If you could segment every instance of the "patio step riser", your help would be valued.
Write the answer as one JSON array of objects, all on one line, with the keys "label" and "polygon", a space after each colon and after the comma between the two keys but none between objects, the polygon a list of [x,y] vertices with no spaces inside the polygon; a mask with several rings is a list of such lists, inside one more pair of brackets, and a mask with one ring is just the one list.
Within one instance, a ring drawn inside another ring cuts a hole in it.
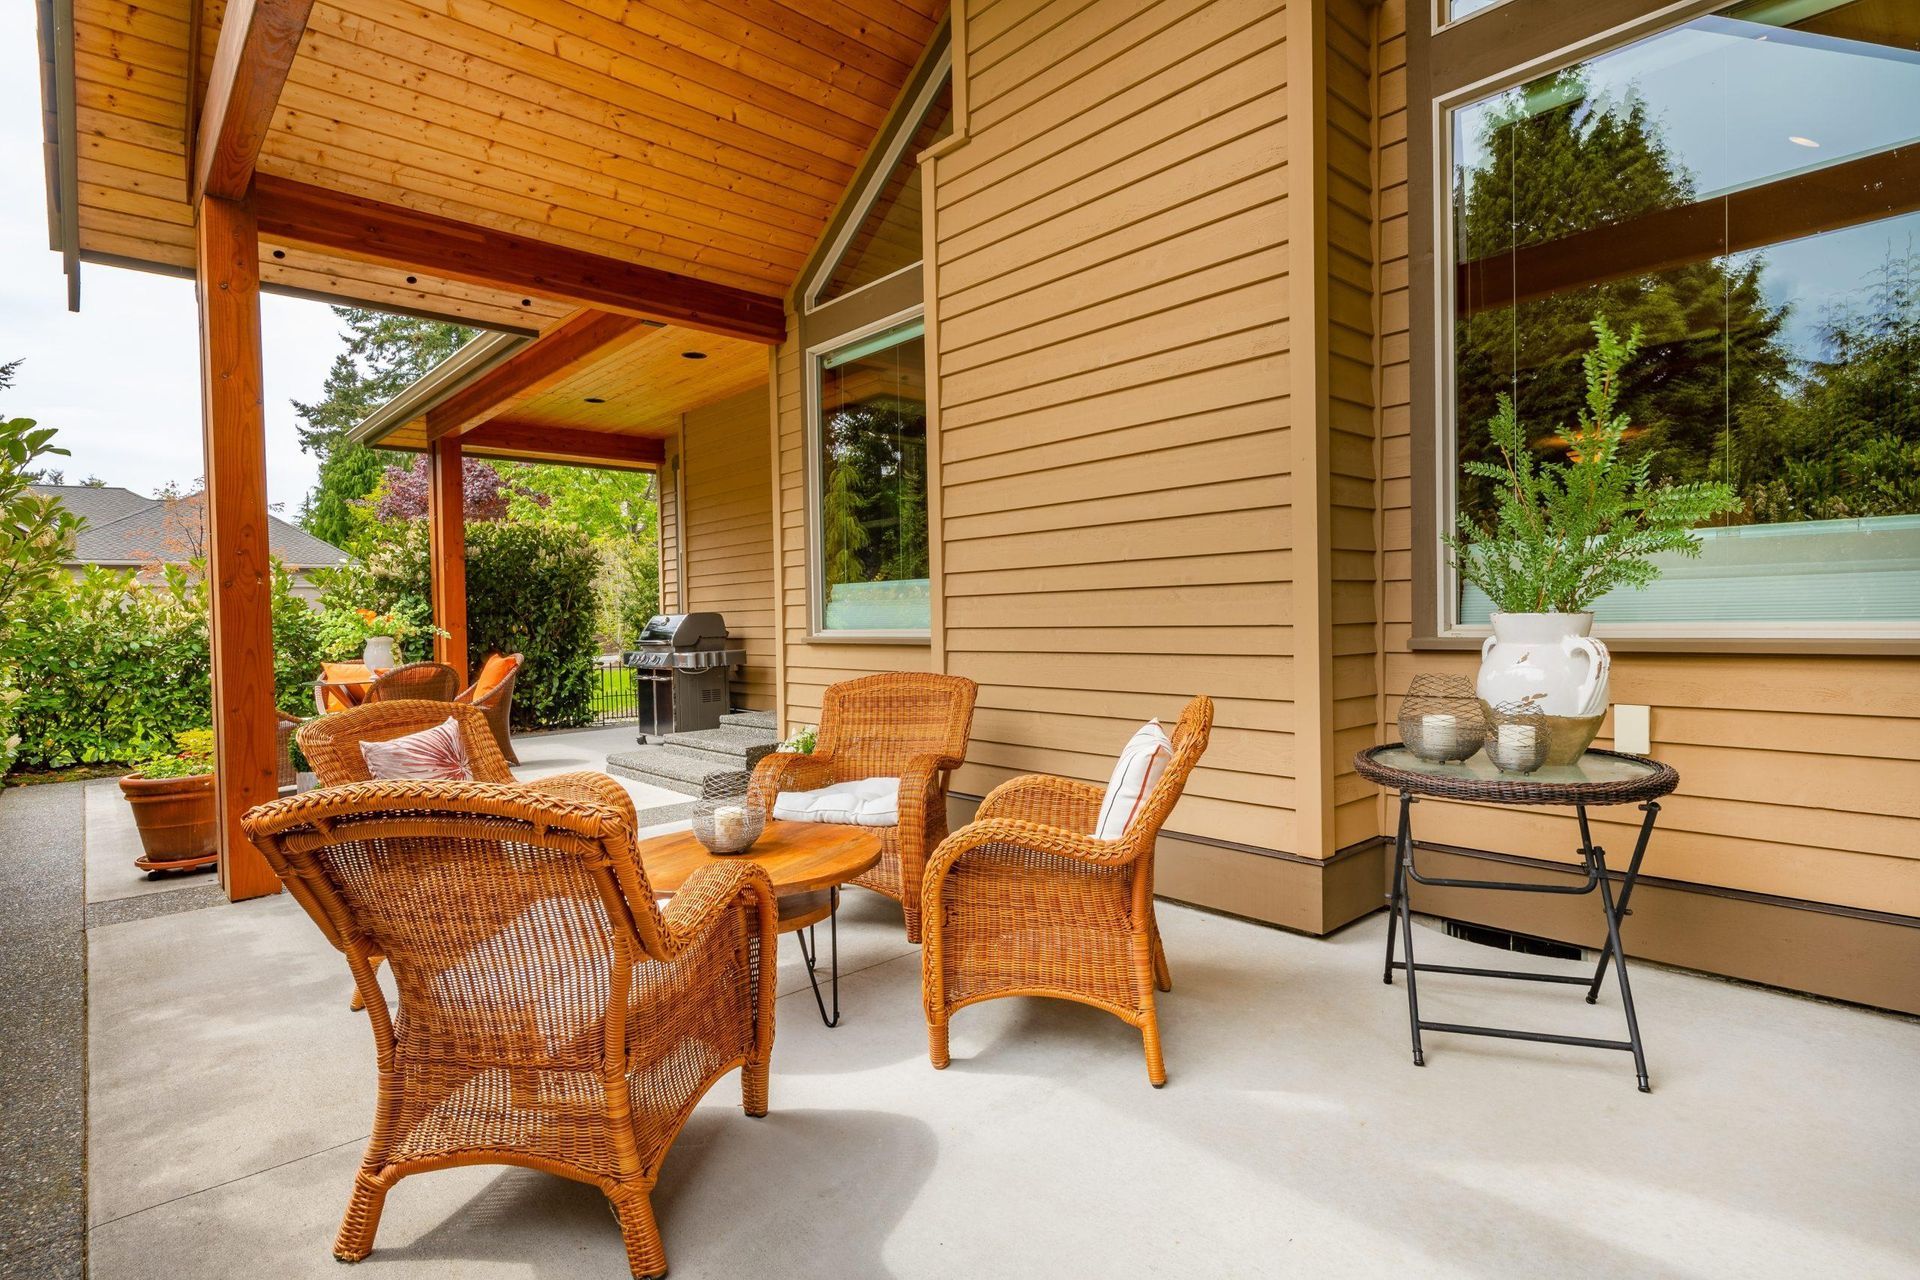
[{"label": "patio step riser", "polygon": [[773,713],[765,711],[737,711],[724,714],[720,717],[720,722],[723,727],[739,728],[761,730],[771,733],[777,732]]},{"label": "patio step riser", "polygon": [[723,725],[720,729],[668,735],[662,740],[665,746],[703,758],[710,758],[738,769],[751,770],[760,759],[774,750],[777,744],[771,732],[759,729]]}]

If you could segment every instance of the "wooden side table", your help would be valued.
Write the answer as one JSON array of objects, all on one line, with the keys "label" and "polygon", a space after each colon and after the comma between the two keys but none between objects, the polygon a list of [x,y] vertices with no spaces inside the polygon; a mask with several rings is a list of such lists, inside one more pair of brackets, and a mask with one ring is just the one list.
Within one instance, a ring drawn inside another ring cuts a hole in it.
[{"label": "wooden side table", "polygon": [[[1358,753],[1354,759],[1356,773],[1400,795],[1384,982],[1391,986],[1395,969],[1405,972],[1414,1064],[1424,1066],[1422,1032],[1444,1032],[1628,1051],[1633,1055],[1640,1092],[1651,1089],[1619,931],[1660,809],[1658,799],[1672,792],[1680,780],[1672,767],[1646,757],[1590,749],[1571,765],[1547,767],[1527,776],[1501,773],[1482,752],[1461,763],[1438,764],[1422,760],[1398,742]],[[1588,894],[1598,889],[1607,931],[1607,944],[1592,976],[1415,963],[1409,899],[1411,883],[1442,887],[1548,894]],[[1410,814],[1419,795],[1495,804],[1572,806],[1578,813],[1584,881],[1573,886],[1424,876],[1416,868]],[[1628,1034],[1625,1041],[1544,1033],[1478,1025],[1422,1021],[1419,1012],[1416,974],[1428,972],[1587,986],[1586,1002],[1595,1004],[1610,962],[1615,968]],[[1587,807],[1636,803],[1644,814],[1633,854],[1615,899],[1603,849],[1592,842]],[[1396,926],[1406,960],[1394,959]]]},{"label": "wooden side table", "polygon": [[[875,829],[865,827],[770,820],[753,847],[738,855],[714,855],[689,831],[674,832],[639,842],[636,849],[653,890],[664,896],[678,891],[697,871],[714,862],[753,861],[768,873],[777,900],[779,933],[796,933],[822,1020],[829,1028],[839,1025],[837,942],[837,910],[841,886],[872,869],[879,861],[882,843]],[[830,927],[832,1009],[830,1014],[817,977],[818,949],[813,930],[824,919]]]}]

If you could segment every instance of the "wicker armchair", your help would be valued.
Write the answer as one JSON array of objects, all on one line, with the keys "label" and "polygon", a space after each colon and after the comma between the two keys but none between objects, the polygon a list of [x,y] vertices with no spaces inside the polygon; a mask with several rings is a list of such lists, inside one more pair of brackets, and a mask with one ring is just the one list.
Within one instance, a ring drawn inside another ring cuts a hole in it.
[{"label": "wicker armchair", "polygon": [[1153,990],[1171,991],[1171,980],[1154,915],[1152,861],[1157,835],[1209,740],[1213,702],[1202,695],[1188,703],[1172,736],[1173,756],[1122,839],[1107,842],[1090,837],[1105,793],[1101,786],[1040,775],[1016,777],[992,791],[981,804],[976,820],[950,835],[929,858],[922,893],[925,934],[923,985],[931,1061],[937,1069],[949,1065],[948,1026],[953,1011],[983,1000],[1012,995],[1042,995],[1078,1001],[1111,1012],[1142,1032],[1149,1079],[1158,1088],[1166,1078]]},{"label": "wicker armchair", "polygon": [[920,887],[927,853],[947,835],[947,777],[964,762],[977,686],[963,677],[899,671],[862,677],[830,686],[824,696],[816,748],[811,754],[775,753],[760,760],[753,777],[754,791],[769,808],[781,790],[814,790],[834,783],[872,777],[899,777],[899,826],[875,829],[883,839],[880,863],[854,882],[900,901],[908,940],[917,944],[922,938]]},{"label": "wicker armchair", "polygon": [[[528,788],[445,782],[380,782],[317,790],[254,808],[242,827],[348,965],[367,1002],[376,1047],[378,1096],[370,1139],[332,1252],[343,1262],[370,1254],[385,1196],[403,1176],[464,1164],[516,1164],[597,1185],[612,1201],[635,1277],[664,1276],[668,1266],[649,1199],[665,1155],[699,1098],[725,1073],[741,1067],[743,1108],[752,1117],[766,1114],[777,958],[775,899],[764,871],[745,861],[713,866],[692,878],[664,911],[658,908],[631,840],[630,814],[612,802],[626,793],[606,778],[602,804]],[[400,994],[391,1019],[368,958],[376,950],[389,957]]]},{"label": "wicker armchair", "polygon": [[502,754],[509,764],[520,764],[511,744],[510,720],[513,696],[518,674],[524,664],[523,654],[504,655],[504,661],[510,664],[504,676],[484,692],[475,696],[487,674],[484,664],[475,682],[453,696],[456,702],[471,704],[484,711],[489,725]]},{"label": "wicker armchair", "polygon": [[359,747],[362,742],[383,742],[431,728],[451,718],[457,719],[475,781],[511,783],[515,780],[488,727],[484,713],[477,708],[445,701],[392,700],[368,703],[307,721],[297,732],[297,739],[322,788],[370,780],[371,776]]},{"label": "wicker armchair", "polygon": [[366,693],[365,703],[400,700],[452,701],[458,685],[458,675],[452,667],[438,662],[424,661],[398,666],[377,677]]}]

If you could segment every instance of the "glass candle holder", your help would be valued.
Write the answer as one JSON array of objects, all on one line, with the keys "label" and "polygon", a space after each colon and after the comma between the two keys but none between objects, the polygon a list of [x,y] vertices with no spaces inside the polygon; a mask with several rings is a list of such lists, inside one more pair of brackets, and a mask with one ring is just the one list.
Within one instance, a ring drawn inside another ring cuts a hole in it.
[{"label": "glass candle holder", "polygon": [[744,772],[729,772],[710,776],[703,783],[701,797],[695,804],[690,826],[697,840],[712,853],[720,855],[738,854],[747,851],[762,833],[765,817],[762,807],[751,794],[751,776]]},{"label": "glass candle holder", "polygon": [[1401,705],[1398,720],[1402,741],[1416,757],[1439,764],[1465,760],[1480,750],[1486,739],[1485,721],[1471,681],[1457,676],[1425,674],[1415,677]]},{"label": "glass candle holder", "polygon": [[1529,700],[1502,703],[1486,709],[1486,755],[1502,773],[1531,774],[1544,765],[1551,747],[1551,727],[1546,716]]}]

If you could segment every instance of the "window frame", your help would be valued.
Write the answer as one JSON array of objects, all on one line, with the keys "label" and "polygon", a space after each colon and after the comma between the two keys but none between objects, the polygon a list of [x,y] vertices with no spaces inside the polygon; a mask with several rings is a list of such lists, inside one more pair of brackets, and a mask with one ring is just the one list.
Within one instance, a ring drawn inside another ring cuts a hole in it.
[{"label": "window frame", "polygon": [[[1452,343],[1454,306],[1452,164],[1453,112],[1481,99],[1724,8],[1736,0],[1590,0],[1576,7],[1551,0],[1506,0],[1444,26],[1412,23],[1408,32],[1408,86],[1409,428],[1411,436],[1412,649],[1478,649],[1491,628],[1458,621],[1458,577],[1440,540],[1456,513],[1458,454]],[[1620,651],[1920,654],[1920,619],[1890,621],[1613,623],[1597,618],[1595,632]],[[1436,23],[1442,11],[1437,2],[1427,10]]]},{"label": "window frame", "polygon": [[[918,304],[834,335],[808,347],[802,352],[805,416],[805,502],[808,585],[808,643],[860,643],[930,645],[933,626],[908,629],[827,629],[824,618],[827,593],[821,524],[824,469],[824,425],[822,381],[827,359],[834,353],[892,329],[925,320],[925,304]],[[935,445],[930,435],[927,448],[931,452]]]}]

